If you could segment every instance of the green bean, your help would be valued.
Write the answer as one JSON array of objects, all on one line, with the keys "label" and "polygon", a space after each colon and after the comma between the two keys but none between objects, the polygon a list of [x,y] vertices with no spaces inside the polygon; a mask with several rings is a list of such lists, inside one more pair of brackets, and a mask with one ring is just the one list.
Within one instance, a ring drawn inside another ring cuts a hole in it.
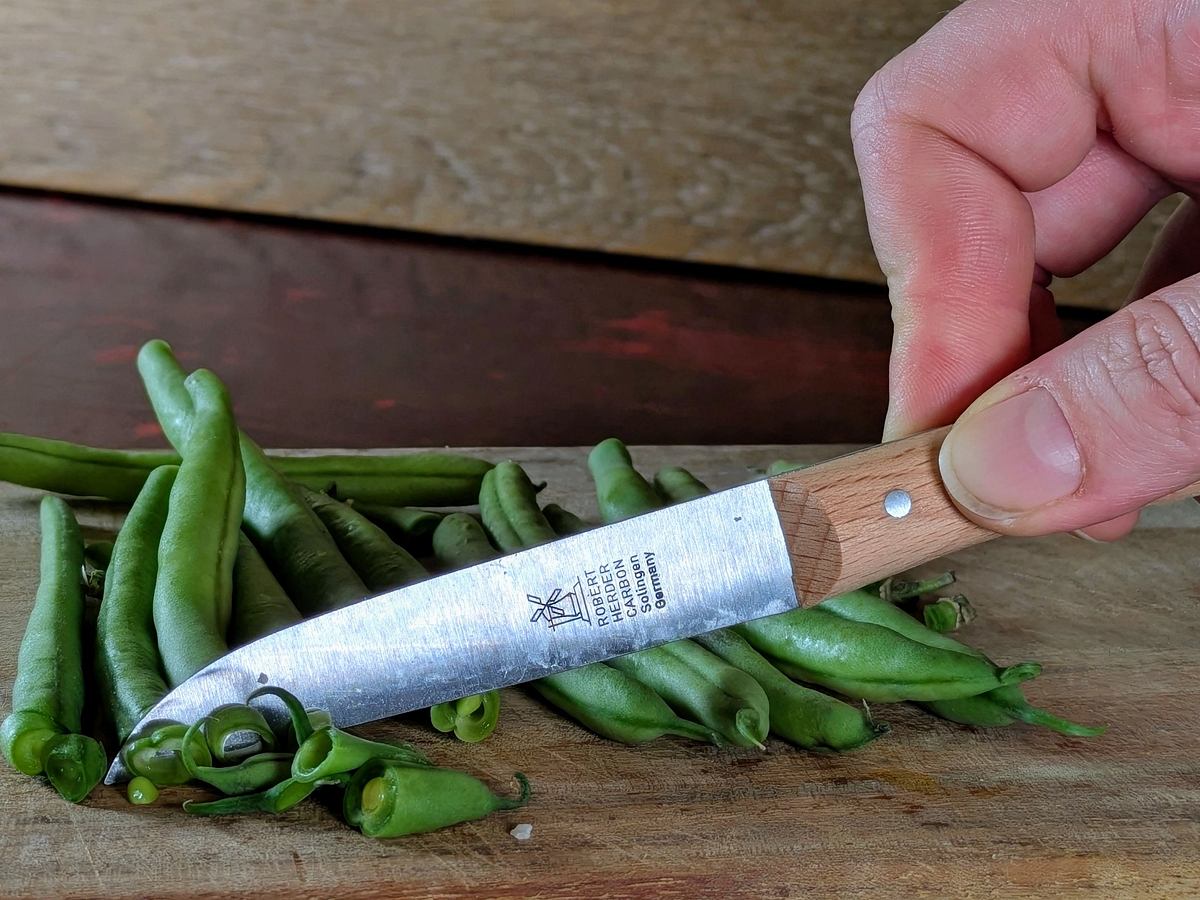
[{"label": "green bean", "polygon": [[341,773],[354,771],[370,759],[392,759],[409,765],[430,766],[429,760],[409,744],[397,745],[368,740],[331,726],[318,730],[300,745],[293,759],[292,776],[295,781],[311,782]]},{"label": "green bean", "polygon": [[370,837],[385,838],[428,832],[463,822],[479,819],[495,811],[519,808],[527,803],[530,793],[528,781],[520,772],[514,775],[520,785],[520,795],[514,799],[494,795],[481,781],[466,773],[444,768],[414,768],[386,760],[370,760],[350,781],[343,798],[343,813],[346,820]]},{"label": "green bean", "polygon": [[955,631],[974,620],[976,616],[975,610],[966,597],[960,594],[947,598],[937,598],[932,602],[919,606],[925,626],[938,633],[947,633]]},{"label": "green bean", "polygon": [[[476,501],[483,474],[490,468],[490,462],[448,453],[412,453],[401,455],[270,455],[269,461],[283,477],[319,491],[335,483],[341,494],[365,503],[440,506],[470,505]],[[179,465],[180,457],[172,451],[130,451],[95,448],[68,442],[9,433],[0,433],[0,480],[70,496],[99,497],[126,504],[134,502],[151,470],[166,465]]]},{"label": "green bean", "polygon": [[614,438],[609,438],[596,445],[589,454],[588,466],[595,483],[597,498],[602,518],[606,523],[613,522],[659,508],[663,503],[652,486],[634,470],[628,450],[622,442]]},{"label": "green bean", "polygon": [[183,808],[187,813],[202,816],[237,815],[241,814],[258,813],[278,814],[290,809],[311,795],[319,785],[317,782],[299,782],[294,779],[286,779],[263,792],[202,802],[191,800],[184,801]]},{"label": "green bean", "polygon": [[795,471],[809,467],[811,463],[802,463],[784,460],[776,460],[767,467],[766,473],[769,477],[792,471]]},{"label": "green bean", "polygon": [[782,671],[796,680],[817,684],[851,697],[876,702],[943,699],[970,696],[1037,676],[1041,668],[1034,662],[1003,668],[964,653],[919,642],[882,625],[844,618],[821,606],[783,613],[735,626],[734,630]]},{"label": "green bean", "polygon": [[123,743],[135,727],[168,690],[161,673],[162,665],[154,634],[153,609],[160,540],[167,517],[169,498],[179,470],[174,466],[162,466],[150,474],[117,536],[105,582],[105,590],[97,621],[96,664],[99,683],[119,741]]},{"label": "green bean", "polygon": [[641,744],[668,734],[705,742],[719,743],[720,738],[711,730],[677,715],[655,691],[630,675],[604,664],[593,664],[539,679],[527,685],[549,703],[600,736],[627,744]]},{"label": "green bean", "polygon": [[860,590],[877,595],[882,599],[890,603],[898,603],[908,600],[915,600],[924,595],[931,594],[955,583],[955,572],[949,571],[926,579],[916,580],[908,580],[892,577],[865,587]]},{"label": "green bean", "polygon": [[[634,744],[652,740],[666,733],[703,741],[719,741],[716,733],[677,715],[659,695],[633,677],[601,663],[597,663],[543,678],[528,685],[546,701],[597,734],[625,743]],[[485,526],[491,523],[494,528],[503,528],[507,523],[498,503],[480,503]],[[558,519],[563,528],[575,528],[578,518],[563,510]],[[536,505],[536,501],[525,496],[524,502]]]},{"label": "green bean", "polygon": [[[478,742],[490,735],[497,725],[500,711],[500,693],[495,690],[437,704],[430,708],[431,724],[441,732],[453,732],[457,738],[465,742]],[[480,524],[471,516],[461,513],[453,513],[441,520],[433,534],[432,545],[435,557],[439,564],[447,568],[460,568],[483,562],[498,555]]]},{"label": "green bean", "polygon": [[[239,439],[246,481],[246,496],[242,525],[299,610],[306,615],[314,615],[351,604],[366,597],[370,592],[344,558],[316,513],[303,501],[298,488],[277,471],[260,448],[243,433]],[[179,390],[185,381],[183,370],[164,341],[150,341],[139,352],[138,367],[166,436],[174,443],[182,441],[185,423],[192,411]]]},{"label": "green bean", "polygon": [[553,540],[557,535],[539,509],[536,499],[537,490],[523,469],[513,461],[503,461],[484,476],[479,498],[480,511],[484,526],[496,546],[507,553]]},{"label": "green bean", "polygon": [[[156,727],[148,733],[134,738],[123,745],[121,752],[121,758],[127,770],[134,776],[144,777],[157,786],[164,786],[182,784],[189,780],[190,776],[181,754],[189,728],[181,723],[168,723]],[[194,736],[187,746],[199,765],[211,765],[212,759],[206,742]]]},{"label": "green bean", "polygon": [[770,731],[793,744],[807,749],[843,752],[858,748],[889,731],[888,725],[873,722],[864,709],[793,682],[756,651],[741,637],[729,630],[725,629],[696,637],[696,642],[753,678],[763,689],[769,700]]},{"label": "green bean", "polygon": [[394,542],[414,554],[428,554],[431,550],[431,542],[434,532],[443,518],[443,514],[422,509],[374,504],[347,500],[347,504],[385,531]]},{"label": "green bean", "polygon": [[583,532],[587,530],[589,526],[576,515],[557,504],[551,503],[542,508],[542,514],[558,536],[566,536]]},{"label": "green bean", "polygon": [[97,599],[102,598],[103,594],[106,571],[111,560],[113,545],[113,541],[107,540],[90,541],[85,545],[83,554],[84,564],[84,586],[86,595]]},{"label": "green bean", "polygon": [[829,598],[816,608],[854,622],[868,623],[886,628],[909,639],[931,647],[974,656],[980,655],[973,649],[950,637],[931,630],[903,610],[873,594],[860,590]]},{"label": "green bean", "polygon": [[[691,717],[735,745],[762,748],[769,729],[769,701],[761,686],[752,678],[693,641],[681,640],[610,660],[607,664],[623,671],[650,687],[678,711]],[[607,522],[620,520],[661,507],[663,502],[659,495],[636,470],[625,446],[615,439],[608,439],[593,449],[588,460],[603,518]],[[680,478],[668,478],[673,487],[680,488]],[[692,478],[687,489],[692,489],[700,483]]]},{"label": "green bean", "polygon": [[688,715],[737,746],[762,748],[769,729],[769,701],[763,689],[753,678],[691,640],[680,640],[610,660],[607,664],[635,678],[656,692],[674,708]]},{"label": "green bean", "polygon": [[1002,727],[1018,722],[1045,727],[1064,735],[1081,737],[1098,736],[1106,731],[1105,726],[1087,726],[1069,721],[1030,704],[1018,686],[1006,686],[976,696],[950,700],[930,701],[918,704],[923,708],[944,719],[961,724],[977,727]]},{"label": "green bean", "polygon": [[[204,718],[203,736],[213,759],[219,762],[228,763],[260,751],[273,749],[276,741],[275,734],[260,711],[247,704],[230,703],[219,706]],[[246,735],[254,735],[254,739],[247,741]]]},{"label": "green bean", "polygon": [[236,554],[236,530],[230,543],[227,533],[229,524],[239,522],[246,489],[230,402],[225,388],[211,371],[199,370],[186,378],[185,387],[192,400],[194,413],[181,466],[171,489],[167,517],[159,543],[157,579],[154,592],[153,615],[163,669],[172,688],[229,651],[224,638],[231,612],[233,567]]},{"label": "green bean", "polygon": [[[292,758],[292,753],[263,752],[252,755],[233,766],[221,767],[201,765],[195,762],[191,754],[181,749],[181,757],[191,779],[204,782],[226,795],[238,795],[261,791],[290,777]],[[206,717],[191,725],[183,741],[184,749],[192,744],[209,721]]]},{"label": "green bean", "polygon": [[75,733],[53,735],[46,744],[43,758],[45,775],[61,796],[72,803],[78,803],[85,799],[104,776],[107,766],[107,758],[101,745],[91,737]]},{"label": "green bean", "polygon": [[[736,633],[724,629],[694,638],[698,643],[755,679],[767,695],[769,702],[770,731],[792,743],[808,749],[846,751],[860,747],[889,730],[887,726],[873,723],[866,711],[796,683],[783,674]],[[654,481],[660,493],[668,502],[681,502],[708,494],[709,488],[681,467],[660,470]]]},{"label": "green bean", "polygon": [[359,602],[371,592],[339,550],[335,541],[317,514],[305,503],[298,487],[290,483],[274,468],[260,448],[243,435],[241,441],[242,456],[247,472],[247,502],[243,525],[268,565],[302,615],[311,616]]},{"label": "green bean", "polygon": [[127,796],[130,802],[135,805],[151,805],[158,799],[159,793],[158,789],[151,780],[143,776],[134,776],[127,785]]},{"label": "green bean", "polygon": [[405,550],[392,541],[382,529],[351,507],[324,494],[302,489],[303,498],[316,513],[330,533],[341,553],[371,592],[381,592],[420,580],[427,576],[425,568]]},{"label": "green bean", "polygon": [[234,566],[233,612],[229,635],[231,646],[240,646],[302,621],[301,615],[245,533],[239,535],[238,550]]},{"label": "green bean", "polygon": [[483,476],[493,467],[490,462],[466,456],[441,452],[411,452],[395,455],[290,457],[285,466],[289,477],[317,490],[333,483],[338,497],[352,497],[359,502],[398,506],[466,506],[476,503]]},{"label": "green bean", "polygon": [[657,472],[654,477],[654,487],[662,499],[669,503],[683,502],[712,493],[706,485],[685,469],[678,467],[664,467]]},{"label": "green bean", "polygon": [[[918,702],[919,706],[940,717],[956,723],[978,727],[1001,727],[1019,722],[1046,727],[1063,734],[1074,736],[1094,736],[1105,732],[1104,726],[1087,726],[1071,722],[1030,704],[1017,684],[996,688],[966,697],[942,698]],[[971,656],[989,665],[995,665],[984,653],[920,624],[907,614],[865,592],[853,592],[837,599],[834,608],[846,615],[895,629],[911,639],[934,647]]]},{"label": "green bean", "polygon": [[453,732],[458,739],[467,743],[474,743],[484,740],[495,730],[500,712],[500,693],[494,690],[485,693],[472,695],[453,701],[438,704],[430,708],[431,723],[439,731],[444,733]]},{"label": "green bean", "polygon": [[492,545],[482,525],[473,517],[464,513],[452,513],[441,520],[432,536],[432,550],[436,562],[445,569],[455,569],[467,567],[496,557],[500,554]]},{"label": "green bean", "polygon": [[85,689],[81,662],[84,609],[82,582],[83,541],[72,510],[58,497],[45,496],[40,505],[41,546],[39,586],[18,654],[16,678],[12,690],[12,712],[0,727],[0,744],[7,759],[18,771],[31,776],[43,773],[46,745],[56,734],[80,732]]},{"label": "green bean", "polygon": [[295,749],[310,737],[316,728],[331,725],[331,719],[325,710],[306,710],[299,699],[284,689],[276,686],[266,685],[252,692],[247,699],[247,703],[265,696],[274,696],[283,704],[289,715],[290,724],[286,732],[275,735],[277,744]]}]

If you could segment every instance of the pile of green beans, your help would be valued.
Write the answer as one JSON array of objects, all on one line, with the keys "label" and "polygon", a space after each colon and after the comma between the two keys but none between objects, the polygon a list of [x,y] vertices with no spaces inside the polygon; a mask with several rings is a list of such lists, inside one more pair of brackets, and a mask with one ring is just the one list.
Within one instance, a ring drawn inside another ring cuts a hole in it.
[{"label": "pile of green beans", "polygon": [[[269,456],[238,427],[226,387],[207,369],[186,373],[167,344],[156,339],[139,351],[138,369],[162,431],[177,452],[123,452],[0,433],[0,479],[60,494],[99,497],[131,505],[115,540],[84,543],[70,506],[56,495],[42,498],[40,584],[19,653],[12,712],[0,726],[0,751],[21,773],[45,776],[64,798],[80,803],[101,779],[107,763],[102,745],[84,731],[86,685],[91,684],[131,777],[126,794],[135,806],[156,802],[160,787],[198,782],[219,793],[219,799],[183,803],[189,813],[205,816],[284,812],[318,791],[340,791],[345,820],[368,836],[390,837],[427,831],[522,806],[530,796],[523,774],[516,797],[499,796],[472,775],[436,766],[412,745],[367,740],[336,727],[327,711],[308,710],[282,686],[268,686],[191,722],[140,723],[165,694],[228,651],[313,616],[416,581],[585,531],[589,525],[557,504],[538,505],[539,485],[513,460],[491,463],[443,452],[390,456]],[[669,735],[719,746],[764,749],[769,734],[809,751],[844,752],[863,747],[889,731],[865,704],[907,701],[943,719],[978,728],[1030,723],[1073,736],[1094,736],[1104,729],[1071,722],[1031,705],[1019,686],[1042,671],[1035,661],[1004,666],[948,635],[975,617],[965,596],[931,597],[954,581],[952,575],[919,581],[889,580],[800,609],[543,678],[527,688],[601,737],[634,745]],[[612,437],[595,445],[587,459],[603,524],[706,496],[708,487],[683,467],[665,466],[649,481],[637,471],[626,445]],[[484,740],[497,728],[502,694],[491,691],[438,704],[429,710],[431,727],[470,744]],[[273,728],[259,707],[270,696],[285,707],[287,725]],[[84,597],[100,598],[94,636],[87,631]],[[95,680],[83,673],[84,646],[95,641]],[[479,513],[422,509],[477,505]],[[779,462],[771,472],[799,467]]]},{"label": "pile of green beans", "polygon": [[[85,642],[94,640],[97,698],[131,776],[127,796],[137,806],[155,802],[160,787],[197,781],[225,795],[220,801],[185,804],[196,815],[285,810],[322,786],[345,789],[357,768],[379,761],[431,770],[428,759],[411,747],[369,742],[333,727],[326,712],[305,710],[286,691],[268,688],[288,706],[290,727],[276,735],[257,708],[244,704],[225,705],[194,723],[156,722],[136,732],[147,713],[169,690],[235,646],[260,638],[303,618],[427,576],[414,554],[433,555],[433,533],[445,517],[451,521],[438,545],[445,554],[463,543],[463,518],[482,536],[475,519],[402,506],[410,502],[449,506],[475,503],[490,462],[443,452],[373,457],[270,457],[237,427],[226,387],[207,369],[187,374],[163,341],[150,341],[140,351],[137,365],[161,428],[177,453],[109,451],[18,435],[0,435],[0,479],[67,495],[100,497],[132,505],[114,541],[97,540],[85,547],[69,506],[56,495],[43,498],[41,582],[19,656],[13,710],[0,729],[0,746],[12,766],[29,775],[44,774],[68,800],[83,801],[108,765],[102,745],[83,732]],[[377,809],[378,787],[365,780],[372,833],[391,835],[482,815],[485,787],[467,774],[436,770],[420,807],[398,802],[390,814]],[[431,718],[464,741],[480,741],[496,727],[500,695],[491,692],[431,710]],[[94,637],[85,632],[84,591],[100,601]],[[424,784],[423,775],[404,778],[407,788]],[[443,795],[453,782],[462,796]]]}]

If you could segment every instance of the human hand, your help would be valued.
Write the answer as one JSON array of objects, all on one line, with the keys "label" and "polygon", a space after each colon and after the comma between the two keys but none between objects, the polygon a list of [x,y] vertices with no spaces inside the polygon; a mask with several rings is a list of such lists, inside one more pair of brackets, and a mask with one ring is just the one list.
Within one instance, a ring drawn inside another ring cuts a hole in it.
[{"label": "human hand", "polygon": [[[1030,534],[1082,529],[1095,538],[1114,539],[1131,528],[1142,505],[1195,482],[1200,474],[1200,191],[1200,0],[968,0],[872,78],[855,104],[852,131],[873,243],[889,285],[895,326],[887,439],[957,420],[942,450],[942,474],[955,500],[971,518],[997,531]],[[1180,190],[1190,195],[1164,230],[1140,277],[1134,303],[1061,346],[1049,279],[1078,273],[1106,255],[1155,203]]]}]

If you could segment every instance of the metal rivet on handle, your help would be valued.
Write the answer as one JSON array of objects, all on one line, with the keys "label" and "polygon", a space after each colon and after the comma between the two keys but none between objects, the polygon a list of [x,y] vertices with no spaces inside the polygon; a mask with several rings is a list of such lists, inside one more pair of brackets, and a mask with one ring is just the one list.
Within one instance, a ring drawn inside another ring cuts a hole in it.
[{"label": "metal rivet on handle", "polygon": [[912,499],[908,491],[897,489],[888,492],[884,498],[883,507],[888,516],[899,519],[907,516],[912,508]]}]

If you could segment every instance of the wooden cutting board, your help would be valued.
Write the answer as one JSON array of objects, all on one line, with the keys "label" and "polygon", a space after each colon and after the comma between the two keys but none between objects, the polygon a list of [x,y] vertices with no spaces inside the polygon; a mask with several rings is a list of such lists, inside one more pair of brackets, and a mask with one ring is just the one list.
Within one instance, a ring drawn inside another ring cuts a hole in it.
[{"label": "wooden cutting board", "polygon": [[[0,895],[103,897],[115,896],[202,897],[252,892],[256,897],[797,896],[865,891],[878,895],[987,896],[1025,892],[1041,896],[1195,896],[1200,890],[1200,721],[1195,685],[1200,674],[1200,567],[1195,560],[1200,511],[1190,502],[1150,512],[1133,536],[1114,546],[1093,545],[1070,537],[998,541],[949,560],[981,616],[962,636],[1004,662],[1039,659],[1047,671],[1028,688],[1033,701],[1085,722],[1109,722],[1107,735],[1085,741],[1023,726],[984,732],[953,726],[902,706],[875,706],[872,713],[893,725],[893,732],[860,752],[837,757],[803,753],[772,739],[765,753],[702,747],[669,738],[635,749],[600,740],[517,690],[506,690],[500,729],[483,745],[465,746],[432,731],[420,714],[365,727],[369,736],[416,740],[439,763],[467,768],[508,792],[515,769],[528,773],[536,792],[529,807],[433,834],[388,842],[372,841],[341,824],[335,812],[314,801],[276,818],[193,820],[175,805],[192,791],[168,790],[155,808],[132,808],[117,789],[101,788],[80,808],[65,804],[43,783],[0,768]],[[0,708],[8,710],[15,655],[37,579],[36,493],[0,485]],[[644,470],[668,463],[686,464],[716,487],[734,484],[777,457],[816,461],[833,448],[646,448],[634,452]],[[482,450],[494,459],[510,454],[550,484],[545,496],[595,517],[581,449]],[[97,529],[115,525],[113,508],[80,503],[81,519]],[[532,838],[520,843],[508,834],[519,823],[533,824]]]}]

